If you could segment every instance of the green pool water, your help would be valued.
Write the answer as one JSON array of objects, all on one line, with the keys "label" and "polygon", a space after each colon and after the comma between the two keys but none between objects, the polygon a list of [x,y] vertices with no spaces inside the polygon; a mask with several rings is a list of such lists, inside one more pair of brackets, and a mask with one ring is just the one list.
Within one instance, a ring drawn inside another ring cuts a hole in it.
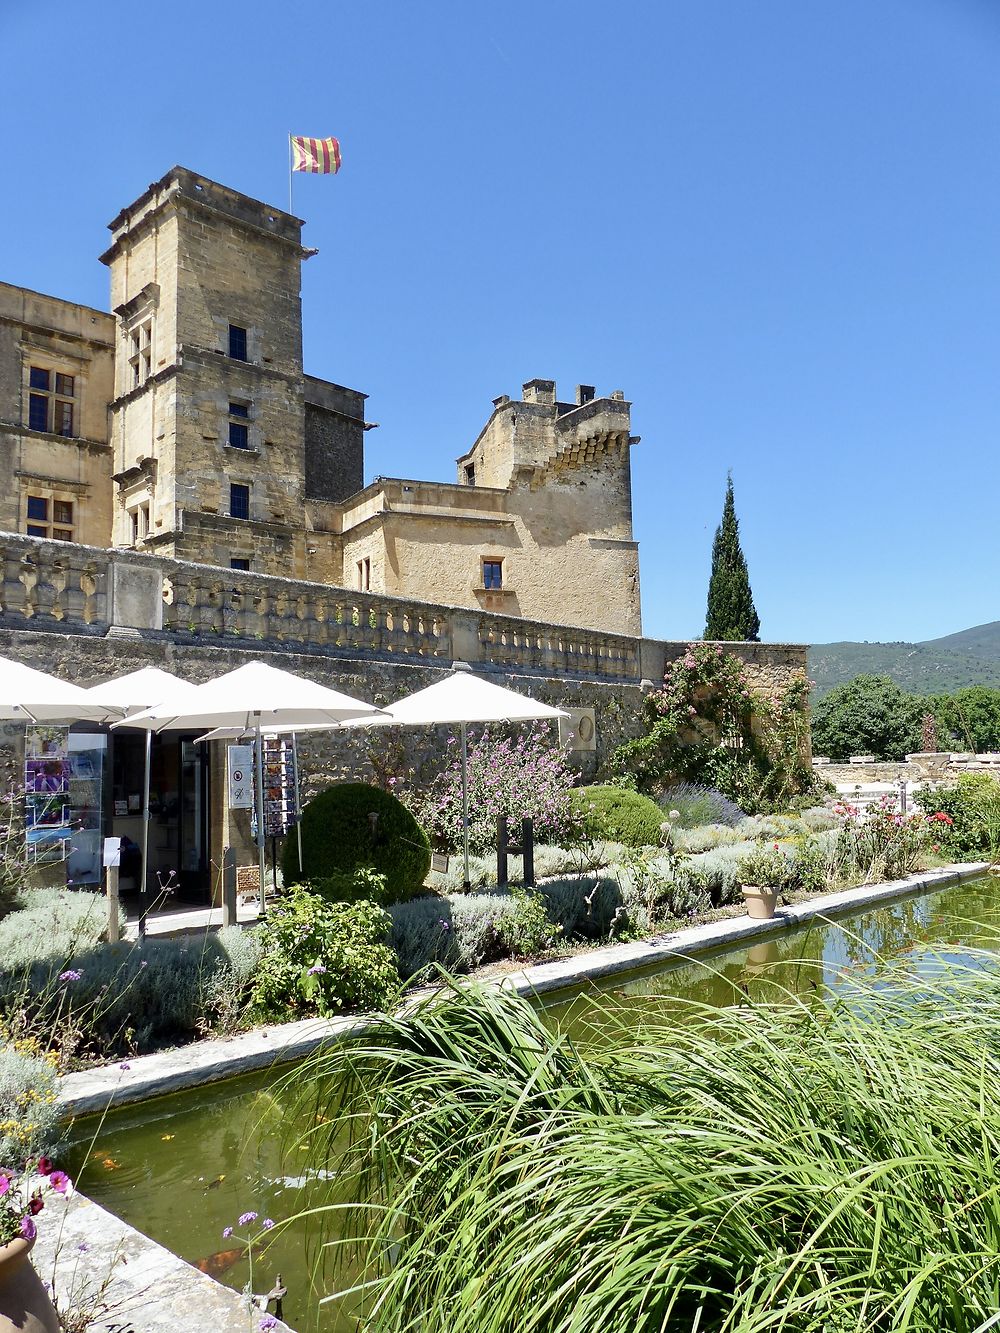
[{"label": "green pool water", "polygon": [[[315,1122],[315,1112],[296,1111],[295,1077],[279,1082],[271,1075],[233,1081],[161,1099],[96,1120],[78,1121],[68,1153],[69,1167],[84,1192],[146,1234],[238,1290],[251,1280],[255,1291],[269,1291],[279,1271],[287,1288],[285,1320],[304,1333],[344,1333],[357,1327],[352,1310],[339,1302],[319,1306],[319,1297],[327,1293],[328,1257],[316,1245],[316,1226],[303,1221],[279,1232],[264,1252],[248,1257],[236,1238],[223,1238],[222,1231],[248,1209],[279,1221],[329,1196],[326,1174],[297,1138]],[[917,973],[939,967],[941,957],[961,959],[971,947],[1000,952],[1000,879],[983,877],[950,888],[699,959],[617,978],[545,1002],[546,1019],[584,1043],[619,1041],[651,1018],[690,1021],[686,1001],[722,1006],[782,993],[801,994],[859,972],[876,973],[891,960]]]}]

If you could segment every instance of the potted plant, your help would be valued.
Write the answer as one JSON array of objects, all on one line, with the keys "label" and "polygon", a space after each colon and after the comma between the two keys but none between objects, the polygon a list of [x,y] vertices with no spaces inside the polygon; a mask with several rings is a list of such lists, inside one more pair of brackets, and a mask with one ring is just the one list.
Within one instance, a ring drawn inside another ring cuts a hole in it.
[{"label": "potted plant", "polygon": [[790,873],[789,860],[778,843],[761,848],[741,859],[738,864],[738,871],[748,914],[752,919],[770,919],[774,917],[780,893],[788,884]]},{"label": "potted plant", "polygon": [[30,1256],[37,1234],[35,1218],[44,1206],[44,1194],[50,1191],[65,1195],[71,1183],[65,1173],[54,1170],[50,1159],[43,1157],[31,1161],[22,1173],[0,1168],[0,1333],[60,1333],[62,1326],[45,1288],[31,1264]]}]

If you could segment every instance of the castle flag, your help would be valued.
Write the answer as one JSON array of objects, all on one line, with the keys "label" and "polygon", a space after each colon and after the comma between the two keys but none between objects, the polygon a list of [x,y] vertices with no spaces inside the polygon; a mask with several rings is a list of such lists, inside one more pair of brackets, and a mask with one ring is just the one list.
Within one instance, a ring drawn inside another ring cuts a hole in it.
[{"label": "castle flag", "polygon": [[339,171],[341,163],[340,142],[335,138],[317,138],[294,136],[289,135],[293,155],[292,170],[297,171],[324,174],[334,174]]}]

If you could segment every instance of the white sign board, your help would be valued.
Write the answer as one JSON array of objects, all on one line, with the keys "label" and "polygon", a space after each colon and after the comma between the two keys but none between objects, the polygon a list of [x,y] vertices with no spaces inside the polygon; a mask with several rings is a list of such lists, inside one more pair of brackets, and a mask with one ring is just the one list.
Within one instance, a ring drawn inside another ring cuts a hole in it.
[{"label": "white sign board", "polygon": [[120,867],[121,849],[121,837],[106,837],[103,841],[103,864],[105,868]]},{"label": "white sign board", "polygon": [[253,809],[254,797],[253,771],[254,765],[254,751],[252,745],[231,745],[227,747],[228,771],[228,804],[231,809]]},{"label": "white sign board", "polygon": [[563,745],[567,745],[572,752],[592,752],[596,750],[596,733],[595,710],[591,708],[565,708],[570,715],[568,719],[560,719],[560,740]]}]

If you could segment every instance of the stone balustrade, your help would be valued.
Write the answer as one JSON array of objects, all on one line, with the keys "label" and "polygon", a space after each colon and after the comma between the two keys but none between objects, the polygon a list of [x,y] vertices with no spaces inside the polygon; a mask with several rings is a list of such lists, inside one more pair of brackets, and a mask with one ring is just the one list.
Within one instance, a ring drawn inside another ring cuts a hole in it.
[{"label": "stone balustrade", "polygon": [[35,628],[83,628],[99,632],[108,627],[108,565],[114,553],[104,549],[0,533],[0,622]]},{"label": "stone balustrade", "polygon": [[0,627],[102,634],[114,629],[166,636],[176,641],[280,645],[307,653],[447,663],[459,659],[539,673],[638,682],[641,640],[570,627],[548,625],[507,616],[259,574],[200,565],[127,550],[112,550],[0,533],[0,623]]}]

